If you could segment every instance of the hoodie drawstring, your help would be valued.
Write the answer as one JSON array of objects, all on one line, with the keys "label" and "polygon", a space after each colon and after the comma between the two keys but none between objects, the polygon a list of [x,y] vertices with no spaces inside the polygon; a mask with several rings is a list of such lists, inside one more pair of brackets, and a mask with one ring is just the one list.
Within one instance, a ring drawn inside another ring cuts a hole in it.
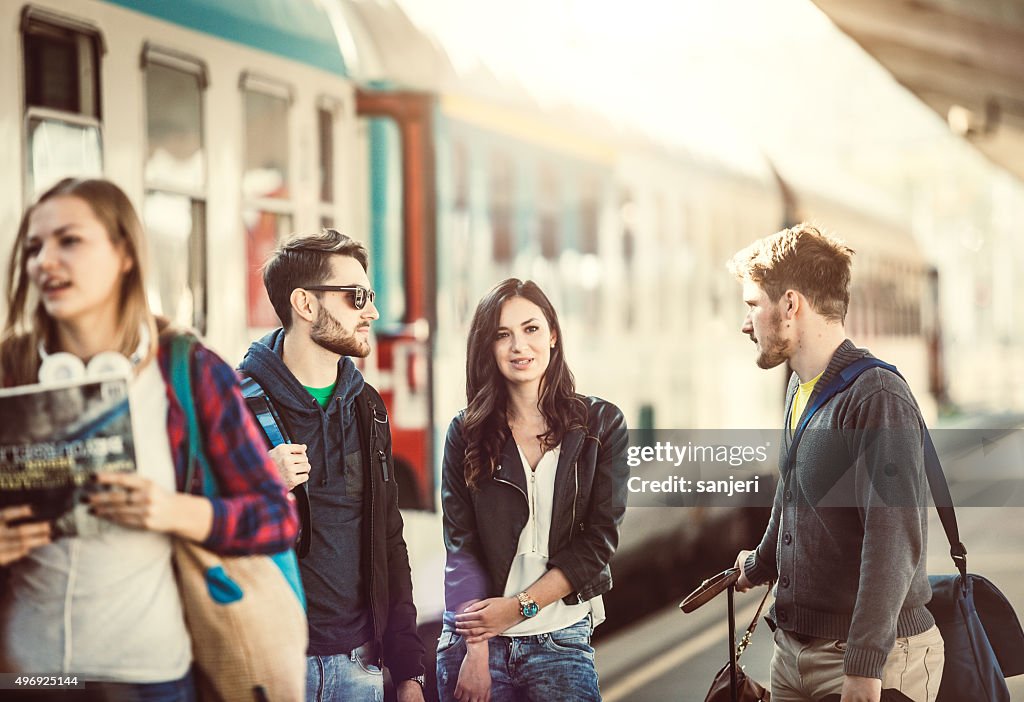
[{"label": "hoodie drawstring", "polygon": [[[322,459],[324,468],[322,472],[321,486],[327,486],[329,482],[330,471],[329,466],[327,447],[328,442],[325,440],[321,442]],[[326,438],[328,431],[328,413],[324,408],[317,406],[320,413],[321,423],[321,435]],[[344,456],[344,433],[342,430],[342,456]]]}]

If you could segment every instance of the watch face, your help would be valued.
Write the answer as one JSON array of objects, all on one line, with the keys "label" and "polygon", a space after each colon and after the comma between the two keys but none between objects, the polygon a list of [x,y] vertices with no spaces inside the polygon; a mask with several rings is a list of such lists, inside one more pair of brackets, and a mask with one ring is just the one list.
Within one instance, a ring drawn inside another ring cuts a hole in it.
[{"label": "watch face", "polygon": [[531,601],[521,604],[521,612],[524,617],[530,618],[536,616],[539,612],[539,607],[536,602]]}]

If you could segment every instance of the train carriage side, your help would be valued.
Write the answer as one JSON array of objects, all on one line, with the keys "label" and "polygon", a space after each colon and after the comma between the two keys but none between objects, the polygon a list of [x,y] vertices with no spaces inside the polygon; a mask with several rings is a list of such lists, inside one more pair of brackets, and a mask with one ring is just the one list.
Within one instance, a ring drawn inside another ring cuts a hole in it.
[{"label": "train carriage side", "polygon": [[314,1],[295,2],[283,18],[268,0],[253,3],[244,10],[216,2],[149,3],[138,0],[70,0],[58,3],[45,1],[0,5],[0,25],[5,33],[1,89],[16,97],[0,106],[0,122],[12,161],[18,165],[1,175],[4,195],[0,207],[0,245],[8,250],[23,206],[45,187],[66,175],[102,175],[119,183],[138,206],[150,235],[151,279],[150,299],[155,309],[206,334],[212,346],[229,360],[239,360],[250,339],[276,323],[256,270],[270,248],[292,231],[311,231],[324,224],[353,227],[355,174],[339,165],[356,149],[354,89],[327,18]]},{"label": "train carriage side", "polygon": [[[180,322],[198,327],[225,358],[239,360],[250,340],[276,323],[256,271],[267,251],[287,234],[332,225],[371,241],[371,277],[382,305],[375,349],[362,368],[388,401],[405,508],[404,516],[421,622],[435,623],[443,605],[443,555],[437,497],[443,437],[450,417],[464,405],[465,338],[475,303],[492,284],[509,275],[538,280],[559,309],[579,388],[622,405],[632,428],[756,428],[779,425],[782,377],[756,369],[748,342],[737,332],[744,312],[738,288],[722,265],[734,250],[784,224],[784,198],[764,166],[737,167],[689,154],[592,137],[536,112],[533,116],[461,96],[357,87],[347,74],[329,18],[313,0],[292,3],[300,19],[275,15],[273,0],[248,5],[245,36],[231,35],[222,20],[235,6],[204,0],[178,4],[123,0],[0,2],[0,89],[22,98],[0,103],[0,128],[16,167],[0,173],[0,245],[8,250],[23,206],[46,184],[65,174],[101,174],[118,182],[141,209],[153,241],[153,306]],[[851,336],[904,369],[921,399],[923,309],[916,284],[925,270],[919,254],[907,238],[847,207],[811,202],[807,212],[852,241],[864,265],[855,271]],[[652,565],[678,571],[714,514],[676,509],[661,515],[647,507],[628,515],[617,563],[636,573]],[[303,43],[319,48],[315,56],[301,53]]]},{"label": "train carriage side", "polygon": [[[610,149],[602,143],[585,139],[538,116],[512,111],[466,97],[397,90],[364,90],[358,100],[371,175],[369,180],[370,222],[381,274],[373,279],[385,302],[377,337],[383,353],[393,360],[381,363],[381,386],[389,390],[398,407],[415,398],[421,423],[402,434],[403,417],[396,412],[396,454],[417,457],[408,474],[418,486],[429,479],[430,500],[414,505],[425,509],[406,511],[406,539],[415,560],[414,583],[421,622],[439,622],[442,610],[444,552],[439,514],[429,509],[437,504],[444,437],[450,418],[465,405],[465,346],[470,319],[478,299],[499,280],[510,276],[537,279],[558,306],[573,362],[600,347],[585,332],[587,320],[597,325],[603,316],[591,297],[601,286],[600,267],[610,265],[601,240],[603,222],[610,218],[605,202],[611,191]],[[420,364],[419,396],[409,390],[411,363]],[[388,344],[405,348],[406,372],[399,372],[399,353],[383,351]]]},{"label": "train carriage side", "polygon": [[[745,311],[739,286],[724,266],[732,253],[756,238],[780,229],[786,207],[767,161],[755,150],[728,163],[705,151],[657,149],[638,143],[624,152],[616,168],[616,187],[619,194],[621,238],[634,253],[626,268],[627,288],[638,303],[636,321],[612,311],[612,325],[627,330],[632,322],[639,343],[629,345],[630,362],[623,370],[622,386],[650,427],[662,430],[759,429],[776,426],[782,400],[782,369],[768,373],[756,368],[749,343],[739,332]],[[609,609],[617,602],[663,602],[693,586],[705,573],[692,572],[695,562],[711,569],[715,558],[725,567],[730,550],[749,541],[762,526],[762,511],[720,507],[670,507],[638,506],[627,509],[615,560],[616,590],[609,595]]]}]

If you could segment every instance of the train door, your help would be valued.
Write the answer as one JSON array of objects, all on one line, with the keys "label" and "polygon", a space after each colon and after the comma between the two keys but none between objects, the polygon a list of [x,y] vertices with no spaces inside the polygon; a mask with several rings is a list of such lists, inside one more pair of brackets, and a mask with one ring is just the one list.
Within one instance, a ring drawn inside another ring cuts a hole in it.
[{"label": "train door", "polygon": [[432,333],[435,328],[435,181],[432,119],[434,97],[420,93],[391,91],[381,92],[357,91],[356,111],[363,121],[368,146],[371,259],[370,277],[377,291],[381,318],[376,325],[376,367],[367,369],[389,409],[396,474],[400,487],[400,506],[409,509],[435,510],[435,495],[431,368]]}]

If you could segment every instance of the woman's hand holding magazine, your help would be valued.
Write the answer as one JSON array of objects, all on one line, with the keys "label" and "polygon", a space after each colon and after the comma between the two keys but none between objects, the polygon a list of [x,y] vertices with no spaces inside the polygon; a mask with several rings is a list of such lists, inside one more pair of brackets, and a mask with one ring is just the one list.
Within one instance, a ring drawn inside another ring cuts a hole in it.
[{"label": "woman's hand holding magazine", "polygon": [[34,549],[50,543],[51,539],[51,528],[49,522],[38,522],[16,523],[22,520],[32,518],[32,508],[27,505],[6,507],[0,511],[0,566],[5,566],[24,557]]},{"label": "woman's hand holding magazine", "polygon": [[96,483],[102,488],[87,497],[93,514],[126,527],[172,534],[198,542],[203,542],[209,535],[213,517],[212,505],[207,498],[187,494],[167,491],[146,478],[135,473],[121,473],[101,472],[96,474]]}]

